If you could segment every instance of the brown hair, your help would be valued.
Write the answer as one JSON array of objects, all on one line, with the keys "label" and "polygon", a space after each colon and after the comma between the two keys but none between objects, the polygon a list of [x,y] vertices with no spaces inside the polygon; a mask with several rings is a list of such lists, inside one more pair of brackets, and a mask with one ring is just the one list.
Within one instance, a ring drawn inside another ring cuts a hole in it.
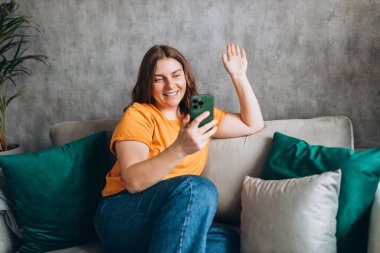
[{"label": "brown hair", "polygon": [[155,103],[154,99],[151,94],[152,86],[154,78],[154,73],[157,61],[164,58],[172,58],[179,62],[182,66],[184,73],[186,81],[186,89],[185,94],[182,100],[179,105],[181,114],[185,114],[189,113],[190,107],[190,96],[198,94],[196,88],[195,79],[191,71],[190,66],[188,62],[182,54],[177,50],[169,46],[165,45],[155,45],[147,51],[142,60],[139,70],[137,80],[132,92],[132,97],[131,106],[134,102],[145,103],[149,103],[153,104]]}]

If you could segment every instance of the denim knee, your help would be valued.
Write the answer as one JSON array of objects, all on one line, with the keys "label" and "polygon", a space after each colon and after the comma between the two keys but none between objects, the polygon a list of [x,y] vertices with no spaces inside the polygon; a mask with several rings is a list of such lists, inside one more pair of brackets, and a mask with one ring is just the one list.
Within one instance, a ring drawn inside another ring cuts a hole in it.
[{"label": "denim knee", "polygon": [[201,207],[202,205],[210,207],[211,206],[215,206],[216,209],[218,198],[218,191],[215,185],[208,179],[201,176],[189,176],[190,183],[191,183],[194,190],[193,193],[194,202],[197,203],[197,206]]}]

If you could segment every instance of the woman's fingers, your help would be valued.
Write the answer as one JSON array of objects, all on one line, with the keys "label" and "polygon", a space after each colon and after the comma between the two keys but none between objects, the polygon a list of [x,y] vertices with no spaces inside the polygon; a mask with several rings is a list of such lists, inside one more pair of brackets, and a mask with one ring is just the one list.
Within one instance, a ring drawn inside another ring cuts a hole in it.
[{"label": "woman's fingers", "polygon": [[228,61],[227,54],[226,53],[222,53],[222,59],[224,64],[226,64]]},{"label": "woman's fingers", "polygon": [[[244,49],[239,46],[239,45],[231,43],[230,42],[227,46],[227,55],[225,56],[229,57],[226,59],[230,60],[230,57],[236,56],[244,58],[245,57],[245,53]],[[223,59],[224,61],[224,58]]]},{"label": "woman's fingers", "polygon": [[236,56],[236,48],[235,44],[231,43],[230,45],[231,47],[231,51],[233,56]]},{"label": "woman's fingers", "polygon": [[242,48],[241,52],[241,56],[244,60],[246,58],[246,54],[244,49]]},{"label": "woman's fingers", "polygon": [[233,50],[231,44],[228,44],[227,47],[227,53],[228,59],[229,61],[230,57],[234,56],[233,55]]},{"label": "woman's fingers", "polygon": [[203,137],[207,137],[207,139],[213,136],[216,132],[218,128],[215,126],[203,135],[205,136]]},{"label": "woman's fingers", "polygon": [[186,128],[190,121],[190,116],[188,113],[182,120],[181,128]]},{"label": "woman's fingers", "polygon": [[199,135],[197,141],[196,140],[198,146],[198,150],[199,150],[205,147],[207,144],[210,138],[216,133],[218,127],[214,126],[206,132],[202,134]]},{"label": "woman's fingers", "polygon": [[195,118],[194,118],[190,124],[192,125],[190,126],[194,126],[198,128],[199,124],[205,119],[209,116],[210,112],[208,111],[206,111],[204,112]]},{"label": "woman's fingers", "polygon": [[235,45],[236,51],[236,55],[240,57],[241,55],[241,48],[237,45]]},{"label": "woman's fingers", "polygon": [[216,123],[217,125],[218,120],[215,119],[210,122],[206,124],[199,128],[200,133],[203,134],[204,134],[214,127],[215,127]]}]

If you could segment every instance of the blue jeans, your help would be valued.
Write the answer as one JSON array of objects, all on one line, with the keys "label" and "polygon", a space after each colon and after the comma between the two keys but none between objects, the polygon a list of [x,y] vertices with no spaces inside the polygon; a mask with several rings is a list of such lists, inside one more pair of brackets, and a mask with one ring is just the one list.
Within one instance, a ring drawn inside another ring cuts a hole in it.
[{"label": "blue jeans", "polygon": [[181,176],[162,181],[151,187],[141,192],[132,194],[125,190],[117,194],[102,198],[95,214],[95,226],[99,237],[106,249],[113,253],[147,253],[206,253],[240,253],[240,237],[239,233],[227,227],[215,226],[212,222],[216,211],[218,195],[217,189],[212,182],[202,176]]}]

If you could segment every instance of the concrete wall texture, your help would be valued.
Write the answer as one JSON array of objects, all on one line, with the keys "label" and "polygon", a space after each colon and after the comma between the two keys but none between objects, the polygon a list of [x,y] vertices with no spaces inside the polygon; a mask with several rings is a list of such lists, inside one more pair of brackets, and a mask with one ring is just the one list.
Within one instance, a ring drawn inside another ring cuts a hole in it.
[{"label": "concrete wall texture", "polygon": [[28,151],[49,148],[48,130],[53,124],[64,121],[111,118],[120,118],[122,110],[130,101],[130,93],[136,79],[137,71],[143,55],[153,44],[168,44],[181,50],[189,61],[195,74],[201,92],[213,92],[217,106],[228,111],[238,111],[239,105],[232,84],[222,65],[221,54],[228,42],[238,43],[246,49],[249,61],[248,76],[259,101],[265,119],[305,118],[329,115],[346,115],[353,120],[356,147],[369,147],[380,146],[380,96],[376,94],[380,89],[380,0],[294,0],[290,1],[272,0],[228,0],[156,1],[142,0],[138,1],[122,0],[19,0],[20,5],[19,12],[30,16],[40,25],[41,35],[32,38],[31,50],[49,56],[49,65],[30,63],[33,75],[18,78],[18,85],[26,85],[26,93],[9,106],[7,128],[10,141],[21,142]]}]

